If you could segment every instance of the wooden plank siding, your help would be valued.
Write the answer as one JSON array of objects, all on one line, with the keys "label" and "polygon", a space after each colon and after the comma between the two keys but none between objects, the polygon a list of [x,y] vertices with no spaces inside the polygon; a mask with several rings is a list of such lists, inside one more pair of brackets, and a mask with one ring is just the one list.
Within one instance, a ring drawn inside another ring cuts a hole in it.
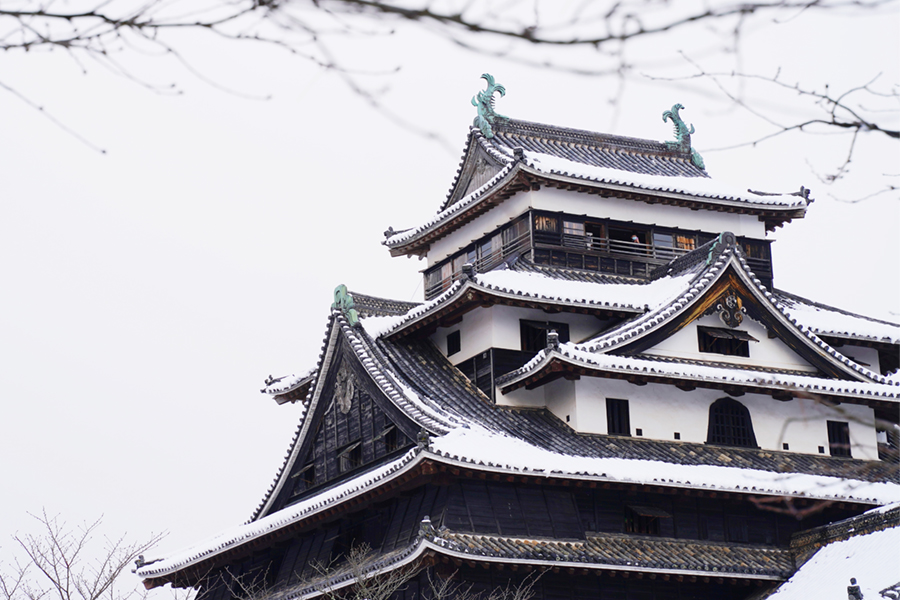
[{"label": "wooden plank siding", "polygon": [[[282,490],[269,513],[279,510],[308,496],[312,491],[349,477],[360,470],[391,459],[412,445],[418,432],[416,426],[385,397],[358,362],[354,354],[343,347],[340,360],[335,360],[326,374],[318,406],[311,416],[310,433],[304,440]],[[354,389],[348,412],[343,413],[334,398],[335,379],[342,368],[352,374]],[[342,471],[339,459],[340,451],[358,442],[361,449],[361,463],[353,468]],[[303,471],[311,464],[315,467],[315,484],[306,485]],[[385,432],[390,425],[397,429],[394,448],[388,448]]]}]

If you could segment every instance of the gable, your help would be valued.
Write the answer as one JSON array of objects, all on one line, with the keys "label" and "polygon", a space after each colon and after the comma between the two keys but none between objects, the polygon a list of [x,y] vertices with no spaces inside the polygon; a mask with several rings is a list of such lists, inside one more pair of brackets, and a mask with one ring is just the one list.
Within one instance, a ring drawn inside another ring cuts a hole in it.
[{"label": "gable", "polygon": [[820,372],[817,367],[778,337],[769,337],[769,331],[765,325],[746,315],[735,329],[725,324],[717,314],[702,315],[673,334],[641,352],[647,355],[702,362],[730,363],[741,366],[781,370],[801,371],[811,375]]},{"label": "gable", "polygon": [[503,165],[496,159],[492,157],[483,149],[474,136],[470,136],[467,150],[462,162],[458,175],[453,184],[446,200],[439,210],[444,210],[466,196],[484,185],[502,169]]},{"label": "gable", "polygon": [[[692,336],[698,338],[697,327],[718,329],[724,337],[731,333],[732,339],[746,338],[752,328],[758,333],[745,340],[748,346],[760,345],[764,339],[779,341],[772,343],[767,342],[758,353],[770,361],[786,361],[786,366],[792,363],[807,371],[811,367],[830,378],[849,380],[866,380],[861,374],[849,364],[847,359],[833,350],[818,344],[799,328],[797,322],[790,320],[761,295],[763,291],[749,285],[746,280],[747,274],[729,264],[723,273],[710,285],[680,314],[651,329],[648,333],[618,348],[614,353],[624,355],[635,355],[645,353],[657,346],[662,350],[674,351],[675,346],[685,351]],[[667,342],[671,337],[688,327],[688,333]],[[741,363],[732,354],[727,362]],[[721,362],[722,354],[709,353]],[[748,365],[756,364],[751,361],[744,361]]]},{"label": "gable", "polygon": [[260,517],[277,511],[307,496],[315,490],[353,476],[366,469],[389,460],[410,447],[419,429],[389,401],[375,384],[341,334],[331,360],[322,365],[322,389],[299,439],[295,441],[296,450],[295,457],[282,476],[282,484],[276,499]]}]

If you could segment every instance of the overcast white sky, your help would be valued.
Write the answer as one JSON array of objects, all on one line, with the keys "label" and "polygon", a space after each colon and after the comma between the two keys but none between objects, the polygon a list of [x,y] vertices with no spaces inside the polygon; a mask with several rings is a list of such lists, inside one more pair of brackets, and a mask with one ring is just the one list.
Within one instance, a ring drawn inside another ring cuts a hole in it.
[{"label": "overcast white sky", "polygon": [[[199,72],[233,89],[273,99],[251,100],[214,89],[165,58],[132,60],[131,66],[154,82],[179,81],[184,95],[160,95],[90,64],[87,76],[63,55],[3,53],[0,80],[39,102],[52,114],[108,153],[95,153],[10,94],[0,91],[2,127],[0,194],[0,308],[2,431],[0,438],[0,560],[8,560],[7,535],[28,527],[26,511],[48,510],[75,522],[105,514],[106,530],[142,538],[164,529],[170,532],[158,553],[188,545],[247,519],[275,476],[297,423],[297,406],[279,406],[258,392],[266,376],[304,371],[315,365],[334,286],[401,299],[421,299],[420,261],[391,257],[380,244],[385,229],[415,226],[437,210],[452,180],[474,112],[469,99],[482,88],[481,73],[490,71],[509,93],[497,102],[497,112],[516,118],[659,140],[672,139],[660,113],[680,101],[711,175],[755,189],[782,191],[811,187],[816,201],[804,219],[775,233],[775,286],[830,304],[881,317],[900,310],[898,247],[900,207],[896,191],[856,204],[840,203],[898,183],[899,147],[871,133],[860,138],[846,181],[827,187],[815,176],[841,165],[849,143],[847,135],[782,136],[750,148],[719,153],[711,150],[748,141],[768,131],[763,120],[727,103],[713,85],[650,80],[636,75],[625,83],[618,109],[609,103],[621,84],[614,78],[565,75],[468,52],[408,25],[391,38],[364,35],[335,46],[347,62],[398,74],[362,79],[372,86],[390,86],[383,102],[407,120],[446,137],[453,152],[391,123],[348,90],[336,75],[277,49],[188,37],[185,48]],[[812,85],[829,82],[836,90],[864,83],[879,74],[881,90],[897,89],[900,18],[896,2],[869,19],[805,12],[777,25],[765,19],[747,33],[740,57],[718,55],[716,36],[706,28],[627,49],[629,61],[648,60],[641,73],[691,73],[679,50],[713,68],[742,68]],[[787,101],[770,92],[747,89],[748,99],[767,109]],[[601,64],[587,52],[575,60],[586,69]]]}]

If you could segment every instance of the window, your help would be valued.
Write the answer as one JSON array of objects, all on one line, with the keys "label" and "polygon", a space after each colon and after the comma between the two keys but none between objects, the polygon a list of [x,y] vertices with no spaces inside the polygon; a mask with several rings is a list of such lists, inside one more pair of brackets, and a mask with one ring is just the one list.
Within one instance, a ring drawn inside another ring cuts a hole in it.
[{"label": "window", "polygon": [[683,250],[692,250],[696,248],[696,239],[694,235],[688,234],[682,234],[680,233],[675,236],[676,243],[676,247]]},{"label": "window", "polygon": [[625,522],[625,531],[629,533],[635,533],[649,535],[660,535],[660,526],[659,519],[666,518],[671,518],[671,515],[667,512],[655,507],[631,505],[626,507]]},{"label": "window", "polygon": [[316,473],[314,463],[309,463],[293,476],[295,479],[292,495],[297,495],[309,489],[315,485],[316,481]]},{"label": "window", "polygon": [[450,333],[447,337],[447,357],[457,353],[461,350],[461,343],[460,330],[455,331]]},{"label": "window", "polygon": [[522,351],[537,352],[547,347],[547,334],[550,330],[554,330],[558,333],[560,343],[565,343],[569,341],[569,331],[568,324],[563,323],[520,320],[521,346]]},{"label": "window", "polygon": [[606,400],[608,435],[618,435],[631,436],[628,400],[608,398]]},{"label": "window", "polygon": [[539,215],[535,217],[535,227],[536,231],[557,233],[559,231],[558,226],[558,219],[554,216],[547,216]]},{"label": "window", "polygon": [[398,429],[394,426],[390,426],[385,432],[383,437],[385,446],[385,450],[389,453],[401,448],[400,439],[400,435]]},{"label": "window", "polygon": [[745,331],[729,329],[697,326],[699,352],[714,353],[733,356],[749,357],[749,341],[759,342],[758,340]]},{"label": "window", "polygon": [[707,443],[730,446],[754,448],[758,447],[753,430],[751,419],[748,409],[741,403],[731,398],[726,397],[716,401],[710,406]]},{"label": "window", "polygon": [[585,228],[583,223],[571,221],[563,221],[563,234],[569,235],[584,236],[585,232]]},{"label": "window", "polygon": [[838,457],[851,457],[851,448],[849,432],[849,423],[845,422],[831,421],[827,421],[827,426],[830,455]]},{"label": "window", "polygon": [[362,464],[362,449],[361,442],[357,441],[339,450],[337,459],[340,472],[344,473],[356,468]]}]

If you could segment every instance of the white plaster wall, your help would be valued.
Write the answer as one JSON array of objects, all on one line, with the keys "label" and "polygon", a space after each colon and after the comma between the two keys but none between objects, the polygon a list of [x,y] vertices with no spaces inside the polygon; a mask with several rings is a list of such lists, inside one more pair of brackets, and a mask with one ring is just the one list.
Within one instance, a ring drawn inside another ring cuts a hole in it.
[{"label": "white plaster wall", "polygon": [[730,231],[736,235],[759,239],[766,239],[765,225],[756,216],[703,210],[692,210],[686,207],[646,203],[622,198],[608,198],[552,188],[543,188],[537,191],[520,192],[456,231],[434,243],[427,254],[428,267],[446,258],[469,244],[474,240],[490,233],[531,208],[604,218],[648,225],[654,225],[715,233]]},{"label": "white plaster wall", "polygon": [[737,235],[760,239],[766,239],[765,224],[755,216],[720,212],[708,210],[692,210],[686,207],[656,204],[652,205],[644,202],[619,198],[608,198],[552,188],[545,188],[535,192],[527,192],[532,196],[531,205],[537,209],[567,212],[642,224],[688,229],[694,229],[712,233],[730,231]]},{"label": "white plaster wall", "polygon": [[450,327],[439,328],[430,338],[446,357],[447,345],[446,339],[449,334],[455,331],[460,330],[460,352],[447,358],[455,365],[460,363],[491,347],[494,327],[493,322],[494,314],[492,308],[478,308],[464,315],[462,322]]},{"label": "white plaster wall", "polygon": [[862,347],[849,345],[845,345],[836,349],[847,356],[865,366],[869,369],[877,373],[881,373],[878,351],[873,348]]},{"label": "white plaster wall", "polygon": [[739,329],[748,333],[758,340],[758,342],[749,342],[749,357],[745,357],[699,352],[697,325],[729,329],[716,314],[700,317],[663,341],[645,351],[647,354],[710,361],[714,361],[779,368],[795,369],[813,372],[817,370],[778,338],[770,339],[764,326],[745,315]]},{"label": "white plaster wall", "polygon": [[523,388],[512,391],[505,395],[501,393],[499,389],[495,389],[495,401],[498,405],[534,408],[542,408],[546,406],[546,397],[545,386],[530,390]]},{"label": "white plaster wall", "polygon": [[576,402],[576,381],[571,381],[564,379],[559,379],[542,386],[545,393],[546,407],[556,416],[565,423],[577,431],[580,431],[578,424],[578,406]]},{"label": "white plaster wall", "polygon": [[521,193],[513,196],[452,233],[434,242],[426,255],[428,268],[467,246],[475,240],[494,231],[530,209],[531,193]]},{"label": "white plaster wall", "polygon": [[447,328],[439,328],[430,338],[446,356],[447,347],[446,338],[453,331],[460,330],[461,351],[449,357],[452,364],[458,364],[492,347],[516,350],[521,349],[520,319],[530,320],[560,322],[569,324],[570,338],[574,341],[581,341],[598,333],[606,327],[606,322],[589,315],[566,313],[547,313],[540,309],[531,309],[496,305],[484,308],[478,308],[465,314],[461,323]]},{"label": "white plaster wall", "polygon": [[[606,398],[616,398],[629,400],[631,435],[641,428],[643,438],[673,441],[675,431],[681,434],[681,442],[705,443],[707,439],[709,408],[712,403],[728,395],[721,391],[701,389],[686,392],[672,386],[659,384],[636,385],[620,380],[584,377],[574,382],[560,379],[535,390],[519,390],[505,396],[498,394],[498,403],[525,406],[541,406],[540,394],[543,390],[545,406],[564,422],[569,415],[568,425],[580,433],[607,434]],[[853,458],[877,460],[877,444],[873,410],[866,406],[850,404],[829,407],[810,399],[797,399],[784,403],[762,394],[746,394],[733,398],[748,408],[758,445],[764,450],[783,451],[783,443],[788,443],[790,452],[818,454],[820,445],[828,456],[827,420],[849,422]]]}]

